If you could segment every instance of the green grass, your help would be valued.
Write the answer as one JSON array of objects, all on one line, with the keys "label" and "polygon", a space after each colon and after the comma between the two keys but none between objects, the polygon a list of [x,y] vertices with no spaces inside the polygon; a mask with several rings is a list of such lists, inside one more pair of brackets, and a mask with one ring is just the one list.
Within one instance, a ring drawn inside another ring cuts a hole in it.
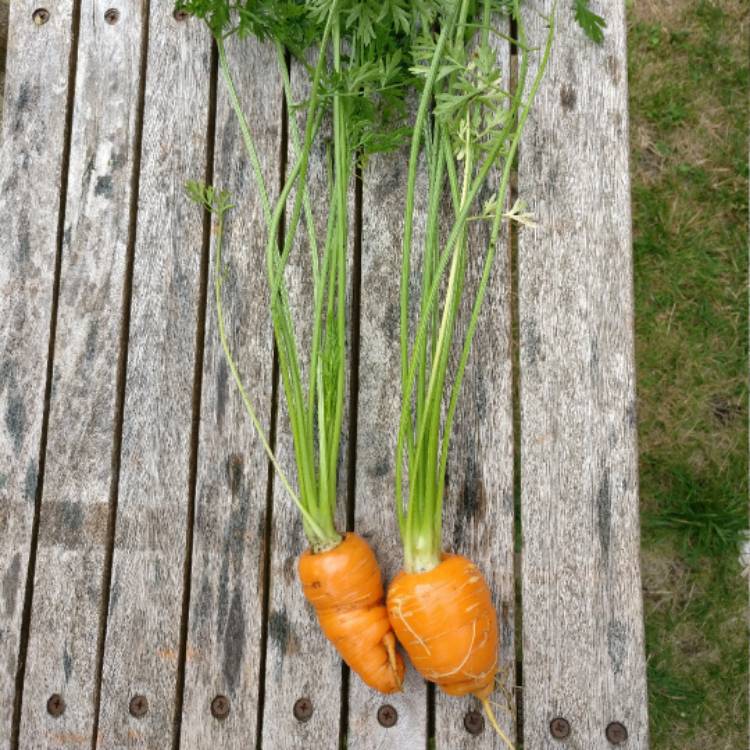
[{"label": "green grass", "polygon": [[656,750],[732,750],[746,746],[748,664],[747,641],[747,580],[740,575],[739,547],[748,524],[747,485],[747,238],[748,12],[741,0],[718,2],[636,0],[629,4],[629,49],[641,495],[643,515],[643,568],[652,746]]}]

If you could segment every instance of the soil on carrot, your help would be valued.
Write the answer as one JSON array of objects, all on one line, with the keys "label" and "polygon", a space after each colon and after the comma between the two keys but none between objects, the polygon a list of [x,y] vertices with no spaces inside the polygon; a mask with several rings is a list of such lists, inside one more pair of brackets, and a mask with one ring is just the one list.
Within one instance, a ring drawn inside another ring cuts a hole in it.
[{"label": "soil on carrot", "polygon": [[731,750],[746,746],[748,719],[747,578],[743,578],[739,555],[748,525],[747,399],[748,111],[748,5],[742,0],[634,0],[628,4],[631,133],[641,494],[643,518],[642,554],[652,746],[657,750]]}]

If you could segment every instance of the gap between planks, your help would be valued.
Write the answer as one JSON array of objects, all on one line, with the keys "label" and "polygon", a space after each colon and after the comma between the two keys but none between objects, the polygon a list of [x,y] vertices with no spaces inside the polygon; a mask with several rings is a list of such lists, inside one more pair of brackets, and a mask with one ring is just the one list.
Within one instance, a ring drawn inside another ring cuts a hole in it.
[{"label": "gap between planks", "polygon": [[[275,470],[269,458],[267,466],[266,514],[264,534],[262,581],[262,603],[259,671],[259,687],[257,713],[256,748],[261,750],[263,736],[267,656],[270,598],[271,554],[271,545],[273,522],[273,503],[275,480]],[[285,184],[288,158],[288,133],[289,113],[283,88],[277,93],[281,100],[280,134],[278,155],[279,161],[278,189],[280,194]],[[277,348],[274,339],[272,361],[272,384],[269,438],[269,444],[275,455],[277,440],[278,412],[280,393],[280,374]],[[281,217],[278,248],[281,253],[285,239],[286,212]],[[291,54],[286,50],[284,61],[287,75],[291,75]]]},{"label": "gap between planks", "polygon": [[[210,272],[210,259],[212,214],[204,207],[203,216],[203,231],[200,268],[199,296],[196,325],[196,352],[193,375],[191,452],[189,465],[188,496],[188,506],[186,524],[186,549],[183,576],[183,597],[177,663],[177,672],[175,696],[173,750],[180,749],[186,665],[186,658],[192,585],[193,539],[194,532],[198,455],[200,439],[200,422],[202,398],[206,318],[208,312],[207,295]],[[218,55],[216,44],[211,42],[206,142],[205,185],[213,185],[217,102]]]}]

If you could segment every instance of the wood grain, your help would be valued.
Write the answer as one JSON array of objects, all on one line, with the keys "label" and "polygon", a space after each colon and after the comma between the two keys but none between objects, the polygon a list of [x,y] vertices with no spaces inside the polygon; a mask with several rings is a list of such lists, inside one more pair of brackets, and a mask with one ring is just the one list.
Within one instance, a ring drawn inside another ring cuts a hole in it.
[{"label": "wood grain", "polygon": [[10,9],[2,146],[0,153],[0,364],[0,603],[0,749],[9,748],[25,591],[40,459],[51,316],[60,209],[60,189],[64,159],[65,126],[71,50],[73,1],[59,1],[45,26],[37,26],[31,18],[36,5],[25,0],[17,0]]},{"label": "wood grain", "polygon": [[[476,562],[491,587],[497,615],[500,646],[496,689],[491,698],[496,717],[506,735],[515,742],[515,644],[513,430],[511,328],[511,284],[509,236],[506,227],[499,237],[493,268],[464,377],[448,460],[448,477],[443,517],[443,544],[446,549],[462,554]],[[468,710],[483,712],[481,704],[474,698],[455,699],[438,690],[436,694],[435,735],[437,748],[508,748],[486,720],[483,731],[477,736],[470,735],[465,728],[464,719]],[[472,301],[481,273],[491,228],[489,221],[470,225],[465,298]],[[510,86],[510,46],[498,37],[491,37],[503,75],[502,85],[507,91]],[[503,164],[493,170],[476,203],[479,209],[497,192]],[[457,324],[456,338],[462,345],[470,314],[469,305],[463,304]],[[509,32],[507,19],[495,18],[496,27],[505,33]],[[453,348],[452,373],[456,368],[460,352]]]},{"label": "wood grain", "polygon": [[[607,19],[604,46],[591,44],[576,25],[569,5],[560,5],[554,52],[521,147],[518,191],[531,202],[540,224],[538,230],[521,232],[519,250],[519,290],[523,561],[524,746],[555,749],[560,745],[550,734],[550,720],[561,715],[571,724],[570,747],[591,749],[612,747],[605,738],[606,725],[616,720],[626,726],[629,738],[624,747],[639,750],[648,746],[642,607],[639,567],[639,531],[633,333],[632,263],[628,155],[628,124],[624,3],[593,4]],[[547,30],[538,12],[548,13],[552,2],[532,1],[525,15],[531,42],[541,44]]]},{"label": "wood grain", "polygon": [[[211,39],[198,21],[175,21],[172,2],[159,0],[150,4],[148,59],[145,95],[142,155],[123,428],[118,512],[103,670],[98,748],[161,748],[170,747],[175,711],[176,656],[179,645],[189,484],[194,367],[199,296],[203,216],[184,194],[184,180],[205,173]],[[132,717],[127,709],[133,694],[146,696],[149,711],[141,718]]]},{"label": "wood grain", "polygon": [[[314,611],[304,598],[297,575],[298,558],[307,545],[299,512],[279,481],[275,479],[273,487],[273,519],[270,542],[270,583],[263,736],[263,746],[283,750],[300,748],[333,749],[339,747],[340,703],[342,666],[338,654],[321,632]],[[303,371],[303,384],[307,380],[312,317],[311,313],[313,294],[309,247],[305,230],[301,223],[287,270],[289,296]],[[315,141],[309,164],[308,183],[319,245],[324,241],[328,206],[326,137],[331,130],[326,122]],[[281,465],[296,487],[296,470],[291,433],[282,386],[279,382],[276,452]],[[292,63],[291,74],[294,96],[300,102],[307,97],[307,76],[298,64]],[[346,472],[339,471],[337,528],[345,529],[345,506],[347,494]],[[293,707],[296,700],[305,697],[313,703],[313,714],[308,722],[299,722],[294,718]],[[290,137],[288,146],[289,163],[293,165],[294,153]],[[304,131],[304,112],[297,114],[301,134]],[[341,453],[342,461],[347,452],[345,443]],[[292,196],[287,206],[294,205]]]},{"label": "wood grain", "polygon": [[[184,180],[205,174],[210,55],[209,35],[199,21],[176,22],[167,0],[151,1],[140,192],[132,196],[142,5],[94,2],[84,7],[63,240],[62,272],[35,584],[20,739],[22,747],[91,744],[96,651],[109,509],[118,458],[112,455],[130,201],[139,199],[117,522],[104,661],[98,748],[169,748],[173,735],[190,484],[196,327],[199,323],[201,213],[183,194]],[[607,723],[623,722],[631,750],[648,748],[641,594],[638,564],[638,506],[624,8],[619,2],[605,9],[608,25],[602,49],[585,40],[568,6],[560,7],[555,52],[525,135],[519,163],[519,189],[541,224],[519,235],[519,295],[523,556],[524,746],[554,750],[550,719],[565,716],[573,729],[566,747],[605,750]],[[267,463],[223,364],[209,299],[200,424],[193,557],[181,747],[241,748],[254,742],[260,681],[265,680],[264,748],[338,748],[342,665],[299,590],[296,560],[306,545],[299,514],[275,480],[271,537],[264,544]],[[22,612],[38,476],[59,215],[73,0],[55,2],[46,25],[31,23],[32,4],[12,2],[0,179],[0,348],[0,677],[0,750],[9,748]],[[444,544],[476,559],[493,584],[502,633],[501,676],[506,692],[514,682],[512,430],[507,254],[500,251],[464,385],[450,460]],[[398,410],[398,297],[405,158],[373,158],[364,175],[355,523],[391,578],[403,560],[393,510],[393,461]],[[263,422],[270,421],[271,338],[261,253],[264,237],[252,177],[220,84],[216,142],[216,183],[231,189],[238,201],[228,226],[225,299],[230,335]],[[409,750],[427,746],[426,690],[412,670],[404,694],[384,698],[350,677],[348,748]],[[281,98],[273,52],[246,40],[231,54],[270,184],[276,189]],[[477,739],[464,732],[463,715],[473,703],[438,696],[434,710],[437,748],[503,747],[487,727]],[[311,289],[306,242],[300,238],[289,272],[290,291],[304,351]],[[312,160],[310,180],[320,237],[325,219],[325,145],[321,139]],[[259,675],[263,555],[272,555],[266,674]],[[278,454],[292,478],[296,474],[283,398],[278,417]],[[548,0],[531,0],[526,19],[532,41],[542,43]],[[224,722],[211,718],[210,702],[217,693],[229,696],[232,711]],[[315,711],[309,723],[297,723],[291,711],[298,697],[310,697]],[[64,695],[67,712],[54,721],[44,707],[51,691]],[[380,728],[375,713],[386,702],[400,714],[392,729]],[[138,720],[127,712],[133,694],[146,695],[149,712]],[[340,528],[348,492],[344,442],[340,488]],[[512,736],[513,718],[498,690],[499,716]],[[109,6],[121,10],[117,25],[103,24]]]},{"label": "wood grain", "polygon": [[[400,415],[399,292],[404,209],[409,155],[402,153],[372,157],[363,175],[359,375],[355,529],[373,545],[386,585],[403,566],[403,556],[394,505],[396,439]],[[427,693],[424,681],[410,665],[402,693],[384,696],[370,689],[353,676],[350,683],[348,749],[426,748],[427,712]],[[423,243],[426,208],[426,173],[420,170],[416,192],[413,268],[417,267]],[[378,707],[385,704],[393,706],[399,715],[396,725],[390,728],[382,728],[377,720]]]},{"label": "wood grain", "polygon": [[[117,379],[128,244],[138,98],[140,86],[142,17],[138,9],[101,1],[81,17],[75,103],[72,125],[70,162],[46,460],[20,738],[22,746],[45,738],[49,747],[61,746],[64,735],[91,737],[94,723],[99,614],[102,603],[102,585],[106,551],[109,504],[114,478],[112,464],[117,414]],[[66,704],[65,714],[53,719],[45,708],[51,693],[61,693]],[[116,25],[107,24],[103,14],[112,6],[122,13]]]},{"label": "wood grain", "polygon": [[[9,16],[9,2],[6,0],[0,0],[0,92],[4,92],[5,78],[5,72],[7,47]],[[0,140],[2,137],[2,131],[3,99],[2,94],[0,94]]]},{"label": "wood grain", "polygon": [[[268,472],[268,459],[248,417],[227,367],[219,339],[211,278],[207,308],[193,550],[191,597],[181,744],[185,748],[217,747],[244,750],[254,742],[258,709],[261,648],[262,602]],[[220,77],[218,89],[214,184],[229,190],[237,208],[229,214],[223,259],[229,270],[222,290],[227,333],[250,397],[265,431],[269,435],[272,393],[273,343],[265,270],[266,224],[236,117],[229,104],[226,87]],[[250,39],[239,41],[229,40],[229,60],[239,95],[250,123],[264,170],[264,178],[272,197],[278,192],[282,113],[281,83],[273,48]],[[221,722],[211,716],[210,707],[215,695],[225,695],[231,702],[230,714]]]}]

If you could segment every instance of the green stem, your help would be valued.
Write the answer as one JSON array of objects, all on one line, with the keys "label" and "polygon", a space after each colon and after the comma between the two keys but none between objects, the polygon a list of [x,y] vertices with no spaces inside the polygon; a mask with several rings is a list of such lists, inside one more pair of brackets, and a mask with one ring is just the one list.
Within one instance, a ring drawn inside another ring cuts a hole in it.
[{"label": "green stem", "polygon": [[428,296],[424,314],[420,318],[415,338],[414,351],[409,361],[405,385],[402,391],[401,419],[397,444],[397,454],[396,471],[398,475],[396,484],[397,500],[401,499],[402,495],[400,484],[403,470],[401,464],[403,453],[403,441],[408,428],[408,421],[410,413],[409,404],[413,391],[419,351],[429,323],[429,314],[435,304],[443,275],[452,257],[451,252],[463,229],[468,217],[471,207],[504,145],[504,140],[499,137],[482,164],[468,191],[466,203],[458,214],[447,239],[438,264]]},{"label": "green stem", "polygon": [[401,337],[401,364],[402,388],[405,384],[408,358],[408,323],[410,260],[413,228],[414,200],[417,170],[423,126],[431,100],[442,54],[451,27],[447,24],[440,31],[427,77],[420,100],[414,126],[408,167],[402,252],[400,331]]},{"label": "green stem", "polygon": [[[330,12],[319,54],[313,84],[314,91],[308,106],[305,140],[296,163],[290,172],[272,213],[257,152],[247,120],[241,107],[228,65],[223,39],[217,39],[220,66],[229,94],[230,103],[239,121],[244,144],[250,160],[257,183],[268,231],[266,253],[270,295],[270,305],[282,379],[293,436],[301,498],[294,496],[299,507],[304,510],[305,528],[320,537],[321,526],[311,518],[321,513],[312,458],[313,441],[306,428],[310,423],[305,414],[297,349],[284,282],[284,271],[299,220],[300,206],[304,204],[312,252],[317,255],[314,227],[305,181],[312,140],[322,113],[317,112],[317,92],[325,61],[325,45],[330,32],[333,8]],[[280,221],[296,181],[297,187],[293,217],[281,256],[276,250]],[[292,97],[284,63],[282,72],[288,103]],[[291,129],[293,141],[299,146],[298,131],[294,122]],[[314,392],[314,371],[311,387]]]},{"label": "green stem", "polygon": [[[291,89],[291,85],[284,47],[277,41],[275,45],[277,56],[277,61],[282,80],[282,85],[286,103],[287,118],[294,154],[298,158],[301,151],[299,129],[294,112],[294,102]],[[318,247],[314,221],[309,194],[306,184],[300,186],[304,190],[303,199],[303,206],[308,236],[315,294],[319,294],[319,272]]]},{"label": "green stem", "polygon": [[266,223],[270,228],[271,218],[271,209],[262,169],[255,144],[246,118],[242,109],[229,67],[223,38],[215,36],[218,52],[219,66],[226,85],[229,96],[230,104],[238,121],[243,140],[255,177]]},{"label": "green stem", "polygon": [[[310,369],[311,377],[308,389],[306,431],[310,442],[315,430],[315,403],[317,391],[316,380],[314,375],[318,370],[319,353],[322,332],[323,310],[330,257],[328,252],[333,234],[336,212],[334,203],[329,211],[324,249],[323,269],[320,268],[319,251],[308,188],[306,184],[299,187],[304,190],[303,205],[309,245],[313,284],[313,328],[311,340]],[[275,46],[278,66],[280,71],[287,108],[287,115],[294,153],[299,155],[301,151],[299,129],[294,111],[294,103],[284,47],[278,41]]]},{"label": "green stem", "polygon": [[[333,488],[332,505],[335,500],[335,492],[343,414],[345,377],[346,317],[345,303],[346,299],[346,253],[348,233],[347,206],[348,168],[349,158],[343,109],[338,91],[334,98],[334,133],[336,178],[335,183],[338,209],[337,266],[337,321],[336,319],[338,364],[336,379],[335,411],[333,426],[333,437],[329,470],[331,474],[329,484]],[[340,20],[338,14],[333,29],[334,45],[334,69],[338,74],[341,70],[341,61]]]},{"label": "green stem", "polygon": [[[412,137],[408,167],[402,252],[402,262],[400,296],[400,331],[402,398],[402,418],[399,431],[396,466],[396,510],[399,527],[405,547],[407,533],[405,511],[403,503],[403,433],[407,414],[405,410],[410,403],[412,390],[410,386],[414,374],[406,367],[409,362],[408,341],[409,288],[410,274],[410,258],[412,241],[414,202],[416,179],[422,133],[427,113],[432,97],[442,53],[453,24],[449,23],[443,26],[438,37],[427,78],[420,99]],[[421,341],[415,341],[415,355],[421,349]],[[404,394],[408,390],[408,399]],[[455,15],[451,21],[455,22]]]},{"label": "green stem", "polygon": [[[436,266],[423,270],[419,320],[411,354],[405,345],[408,304],[408,255],[402,263],[402,402],[396,454],[396,496],[399,525],[404,543],[407,569],[423,569],[439,559],[442,509],[448,452],[458,396],[494,258],[510,173],[524,126],[548,61],[554,29],[551,22],[544,53],[526,103],[523,99],[528,53],[523,25],[518,12],[519,2],[514,0],[514,13],[519,22],[520,48],[524,51],[520,86],[512,101],[509,116],[502,130],[493,140],[486,155],[473,176],[474,156],[481,152],[473,141],[471,110],[467,110],[464,142],[460,145],[465,156],[461,196],[454,221]],[[502,152],[505,160],[490,239],[455,378],[450,390],[450,398],[441,441],[440,426],[443,394],[466,266],[467,222],[471,208]],[[454,45],[457,56],[464,49],[467,5],[461,7]],[[444,275],[449,266],[447,286],[440,324],[436,333],[433,314]],[[410,481],[408,507],[404,508],[402,486],[404,447],[406,442]],[[444,156],[454,200],[456,192],[455,164],[446,140]],[[489,4],[485,0],[481,45],[488,46]],[[429,380],[425,393],[424,386],[428,335],[433,344]],[[412,415],[411,399],[416,387],[417,415]],[[407,216],[413,209],[413,195],[408,193]],[[432,166],[436,163],[434,152],[430,161],[430,178],[434,176]],[[410,249],[409,240],[405,237],[405,254]],[[449,91],[453,83],[442,79]],[[416,444],[411,449],[414,428]]]},{"label": "green stem", "polygon": [[[448,450],[448,444],[460,390],[482,304],[484,299],[495,254],[503,212],[504,199],[507,192],[511,170],[526,120],[542,80],[550,55],[554,33],[554,11],[549,22],[549,28],[544,51],[540,64],[534,79],[525,105],[521,110],[518,122],[505,164],[497,200],[487,255],[483,269],[456,375],[451,391],[449,407],[447,415],[440,463],[438,497],[438,510],[442,510]],[[525,82],[525,69],[528,57],[524,53],[521,73],[518,86],[519,96],[522,96]],[[519,34],[525,50],[525,40],[524,29],[519,17]],[[518,0],[513,5],[518,8]]]},{"label": "green stem", "polygon": [[217,314],[217,324],[220,342],[232,376],[241,396],[245,410],[248,414],[265,451],[285,489],[299,509],[307,525],[321,541],[325,541],[327,536],[308,511],[292,488],[285,473],[279,464],[272,450],[243,383],[227,340],[222,300],[223,275],[224,271],[222,263],[222,247],[224,228],[224,211],[219,211],[217,218],[217,225],[215,247],[214,289]]},{"label": "green stem", "polygon": [[[427,429],[426,473],[430,480],[429,490],[426,494],[427,507],[425,523],[432,531],[436,555],[440,552],[442,533],[441,514],[437,512],[438,501],[436,489],[438,485],[437,468],[440,438],[440,420],[442,408],[442,399],[458,309],[462,295],[466,263],[465,253],[467,240],[466,229],[457,243],[449,279],[444,312],[438,339],[427,401],[431,410],[431,418],[429,426],[425,423],[422,430]],[[465,201],[472,168],[472,152],[467,134],[462,191],[459,204],[460,209]],[[467,112],[467,123],[470,127],[470,114]],[[466,133],[470,133],[469,126]]]},{"label": "green stem", "polygon": [[[291,172],[272,214],[262,170],[253,138],[248,123],[241,106],[228,64],[223,38],[216,38],[220,67],[229,95],[230,104],[238,120],[244,143],[255,177],[268,230],[267,256],[272,245],[275,256],[276,239],[286,201],[295,181],[301,175],[305,160],[300,159]],[[299,369],[296,359],[296,343],[291,332],[291,322],[288,315],[288,305],[278,303],[277,294],[285,294],[279,288],[283,278],[283,270],[278,257],[272,258],[268,268],[269,284],[276,293],[271,295],[271,307],[282,373],[290,419],[296,435],[301,422],[298,398],[301,394],[301,384],[298,377]],[[297,467],[302,498],[314,496],[314,480],[311,485],[309,474],[304,472],[305,462]],[[290,355],[292,360],[291,368],[288,363]]]},{"label": "green stem", "polygon": [[[328,41],[331,36],[334,20],[338,21],[338,0],[334,0],[329,10],[313,76],[305,126],[305,135],[301,153],[299,176],[299,181],[302,186],[306,184],[309,157],[312,147],[312,143],[319,121],[316,116],[320,89],[320,83],[326,61],[326,52]],[[291,218],[288,223],[284,245],[281,256],[280,271],[275,283],[280,284],[283,274],[294,240],[301,213],[304,190],[298,190],[295,196]],[[273,299],[276,291],[275,287],[271,289]],[[277,226],[275,232],[279,231]]]},{"label": "green stem", "polygon": [[[428,162],[428,174],[431,188],[426,222],[425,247],[422,265],[422,277],[420,307],[420,316],[425,306],[427,293],[435,268],[438,243],[439,215],[445,171],[445,157],[443,146],[442,128],[436,126],[432,153],[432,157]],[[427,336],[422,344],[419,356],[419,369],[417,382],[416,411],[417,418],[425,412],[426,399],[428,348]],[[413,447],[410,450],[410,484],[417,484],[417,496],[421,496],[427,487],[426,462],[421,462],[422,471],[415,470],[417,463]],[[433,316],[429,339],[434,342],[434,332],[436,332],[437,318]],[[434,347],[429,354],[434,358]],[[409,436],[413,434],[410,429]]]}]

